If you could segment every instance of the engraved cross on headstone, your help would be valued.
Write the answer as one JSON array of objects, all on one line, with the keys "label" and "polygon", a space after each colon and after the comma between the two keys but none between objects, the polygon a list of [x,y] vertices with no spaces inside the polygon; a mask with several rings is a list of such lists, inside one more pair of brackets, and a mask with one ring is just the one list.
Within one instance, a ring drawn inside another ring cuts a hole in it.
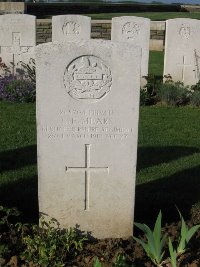
[{"label": "engraved cross on headstone", "polygon": [[181,79],[182,77],[182,82],[184,82],[185,78],[185,71],[187,67],[192,67],[192,65],[190,64],[186,64],[186,56],[183,56],[183,62],[181,63],[176,64],[177,67],[181,67],[182,69],[182,75]]},{"label": "engraved cross on headstone", "polygon": [[91,145],[89,144],[85,144],[85,167],[66,167],[66,172],[70,172],[68,171],[75,172],[85,172],[85,205],[84,209],[87,210],[89,210],[89,199],[90,193],[89,189],[90,185],[90,181],[91,175],[90,177],[91,172],[96,172],[103,171],[108,173],[109,171],[109,167],[91,167],[90,164],[90,149]]},{"label": "engraved cross on headstone", "polygon": [[15,65],[21,60],[16,60],[16,56],[17,57],[21,56],[21,54],[26,53],[34,46],[21,46],[21,33],[19,32],[13,32],[12,35],[12,45],[10,46],[0,46],[0,54],[3,53],[7,53],[12,54],[12,61],[13,72],[14,74]]}]

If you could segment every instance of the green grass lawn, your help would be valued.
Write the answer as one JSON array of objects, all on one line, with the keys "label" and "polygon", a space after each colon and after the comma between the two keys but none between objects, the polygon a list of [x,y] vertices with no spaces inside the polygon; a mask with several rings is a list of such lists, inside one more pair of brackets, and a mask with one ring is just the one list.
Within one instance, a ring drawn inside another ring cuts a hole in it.
[{"label": "green grass lawn", "polygon": [[200,140],[199,136],[200,128],[200,109],[196,109],[189,107],[178,108],[158,107],[142,107],[140,114],[139,143],[138,155],[137,174],[136,201],[136,217],[143,221],[147,218],[151,218],[152,214],[156,217],[158,210],[162,209],[167,220],[175,218],[177,213],[175,206],[176,204],[185,216],[188,216],[192,205],[200,201]]},{"label": "green grass lawn", "polygon": [[146,12],[138,13],[140,12],[137,12],[133,13],[109,13],[91,14],[86,14],[84,15],[89,16],[93,19],[100,20],[109,20],[113,18],[113,17],[126,16],[135,16],[148,18],[154,21],[160,21],[169,19],[180,18],[185,18],[200,19],[200,12]]},{"label": "green grass lawn", "polygon": [[[200,130],[200,109],[190,108],[192,107],[177,108],[155,107],[141,107],[140,112],[139,141],[137,172],[136,203],[136,220],[149,222],[155,218],[159,209],[163,210],[164,216],[166,221],[176,218],[177,214],[174,204],[179,207],[183,214],[188,216],[191,206],[200,200],[200,140],[199,136]],[[7,206],[17,206],[23,213],[23,218],[27,221],[36,221],[38,214],[37,189],[36,144],[35,104],[11,104],[0,101],[0,137],[0,204]]]},{"label": "green grass lawn", "polygon": [[164,52],[160,51],[150,51],[149,58],[149,74],[155,74],[153,75],[163,76],[164,60]]},{"label": "green grass lawn", "polygon": [[23,213],[25,219],[34,220],[38,216],[37,199],[37,169],[36,164],[37,160],[36,149],[36,129],[35,108],[35,104],[16,104],[0,102],[0,145],[0,205],[2,204],[6,206],[17,206]]}]

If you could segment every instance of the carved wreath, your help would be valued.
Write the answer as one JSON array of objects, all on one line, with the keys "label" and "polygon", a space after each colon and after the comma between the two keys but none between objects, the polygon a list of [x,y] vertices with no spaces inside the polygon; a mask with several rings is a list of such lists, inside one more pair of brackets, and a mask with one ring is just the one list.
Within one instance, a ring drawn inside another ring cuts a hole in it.
[{"label": "carved wreath", "polygon": [[104,62],[99,58],[95,56],[83,56],[74,60],[70,63],[66,69],[64,78],[64,82],[68,92],[71,96],[77,99],[99,99],[106,95],[109,91],[112,83],[112,77],[110,68],[106,66]]}]

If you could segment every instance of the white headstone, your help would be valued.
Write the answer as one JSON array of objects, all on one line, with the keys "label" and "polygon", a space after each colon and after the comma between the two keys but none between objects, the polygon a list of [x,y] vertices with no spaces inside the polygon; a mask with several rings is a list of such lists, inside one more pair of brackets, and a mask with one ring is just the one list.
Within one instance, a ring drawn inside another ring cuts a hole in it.
[{"label": "white headstone", "polygon": [[193,19],[185,19],[179,18],[177,19],[173,19],[167,20],[166,25],[165,55],[164,68],[164,75],[171,74],[173,81],[179,81],[184,82],[185,85],[192,85],[197,83],[200,79],[200,60],[200,21]]},{"label": "white headstone", "polygon": [[[150,19],[145,18],[141,17],[129,16],[124,16],[120,17],[116,17],[112,19],[112,23],[111,38],[112,41],[125,42],[133,43],[135,45],[141,47],[142,51],[141,68],[141,77],[143,76],[147,76],[148,74],[149,49],[150,31]],[[144,83],[143,81],[142,84]]]},{"label": "white headstone", "polygon": [[52,42],[56,41],[60,42],[65,41],[75,41],[81,39],[89,40],[90,39],[91,31],[91,18],[86,16],[78,15],[60,15],[58,16],[53,16],[52,19]]},{"label": "white headstone", "polygon": [[138,121],[140,82],[140,49],[126,43],[114,43],[110,41],[96,40],[82,41],[76,43],[70,42],[61,44],[55,43],[39,45],[36,49],[37,99],[38,172],[39,176],[39,210],[58,220],[65,228],[72,227],[78,224],[82,230],[91,231],[92,235],[99,238],[114,237],[127,237],[132,235],[134,211],[136,163],[137,151]]},{"label": "white headstone", "polygon": [[30,58],[34,58],[34,50],[36,43],[36,18],[35,16],[20,14],[10,14],[8,15],[4,15],[0,16],[0,56],[5,64],[10,68],[12,72],[16,72],[16,68],[20,68],[20,61],[21,61],[27,64],[29,62]]}]

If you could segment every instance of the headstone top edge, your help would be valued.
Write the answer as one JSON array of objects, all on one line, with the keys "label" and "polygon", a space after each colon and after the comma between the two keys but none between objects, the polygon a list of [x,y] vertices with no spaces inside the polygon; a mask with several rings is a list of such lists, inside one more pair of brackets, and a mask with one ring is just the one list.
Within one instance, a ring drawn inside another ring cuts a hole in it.
[{"label": "headstone top edge", "polygon": [[128,21],[135,21],[133,20],[141,21],[139,20],[148,22],[152,21],[148,18],[135,16],[120,16],[118,17],[113,17],[112,19],[112,23],[113,21],[117,21],[121,20],[124,21],[128,20],[126,21],[130,20]]},{"label": "headstone top edge", "polygon": [[6,17],[7,17],[10,18],[8,17],[17,18],[31,18],[36,20],[36,16],[27,14],[4,14],[0,16],[0,20],[2,17],[2,19]]},{"label": "headstone top edge", "polygon": [[173,18],[175,19],[170,19],[166,20],[166,24],[176,22],[184,22],[182,21],[189,22],[200,22],[200,20],[191,18]]},{"label": "headstone top edge", "polygon": [[129,49],[141,50],[141,47],[133,43],[123,42],[117,42],[109,40],[97,39],[92,39],[88,40],[80,39],[81,40],[71,41],[65,41],[59,42],[57,41],[40,44],[35,47],[35,50],[36,52],[44,48],[45,49],[49,49],[53,48],[58,49],[60,46],[60,48],[73,46],[77,46],[77,47],[90,45],[95,46],[100,45],[98,46],[102,46],[123,47]]},{"label": "headstone top edge", "polygon": [[73,18],[77,18],[86,19],[90,21],[91,21],[91,17],[82,15],[71,14],[69,15],[58,15],[52,16],[52,22],[54,20],[65,19],[69,18],[69,19]]}]

